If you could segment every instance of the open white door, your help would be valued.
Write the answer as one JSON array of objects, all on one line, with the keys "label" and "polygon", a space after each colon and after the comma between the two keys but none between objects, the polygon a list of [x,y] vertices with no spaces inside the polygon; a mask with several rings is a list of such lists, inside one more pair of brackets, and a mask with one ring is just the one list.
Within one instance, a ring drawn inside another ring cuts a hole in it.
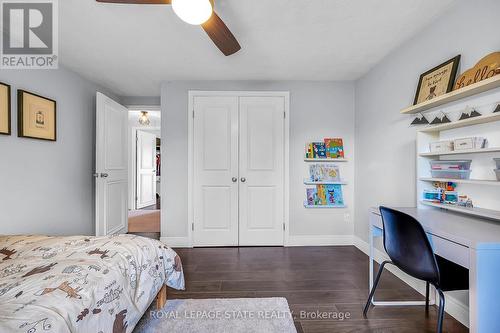
[{"label": "open white door", "polygon": [[156,203],[156,135],[143,131],[137,131],[137,159],[136,166],[137,164],[136,187],[136,207],[138,209],[153,205]]},{"label": "open white door", "polygon": [[127,140],[128,110],[124,107],[101,93],[97,93],[96,100],[96,166],[94,175],[96,180],[96,235],[100,236],[112,234],[124,233],[128,232],[128,165]]}]

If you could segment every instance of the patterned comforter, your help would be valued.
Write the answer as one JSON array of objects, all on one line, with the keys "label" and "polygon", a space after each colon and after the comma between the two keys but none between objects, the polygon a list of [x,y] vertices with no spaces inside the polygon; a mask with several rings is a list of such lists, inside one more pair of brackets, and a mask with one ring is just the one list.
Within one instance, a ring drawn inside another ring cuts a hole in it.
[{"label": "patterned comforter", "polygon": [[94,237],[0,236],[0,332],[46,333],[59,332],[130,333],[164,284],[177,289],[184,289],[184,278],[180,259],[175,252],[158,241],[131,235],[119,235],[104,237]]}]

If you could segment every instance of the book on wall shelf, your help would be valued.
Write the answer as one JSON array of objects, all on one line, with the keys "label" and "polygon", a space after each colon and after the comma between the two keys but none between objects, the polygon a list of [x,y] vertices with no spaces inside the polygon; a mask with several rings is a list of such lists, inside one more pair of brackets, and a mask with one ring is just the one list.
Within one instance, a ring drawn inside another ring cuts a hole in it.
[{"label": "book on wall shelf", "polygon": [[326,138],[321,142],[311,142],[306,144],[305,155],[305,160],[316,160],[314,159],[323,160],[321,159],[335,160],[337,159],[342,160],[345,158],[344,153],[343,138]]},{"label": "book on wall shelf", "polygon": [[306,189],[306,193],[307,199],[304,204],[305,207],[341,208],[345,207],[341,185],[337,184],[331,184],[327,185],[316,185],[315,187]]}]

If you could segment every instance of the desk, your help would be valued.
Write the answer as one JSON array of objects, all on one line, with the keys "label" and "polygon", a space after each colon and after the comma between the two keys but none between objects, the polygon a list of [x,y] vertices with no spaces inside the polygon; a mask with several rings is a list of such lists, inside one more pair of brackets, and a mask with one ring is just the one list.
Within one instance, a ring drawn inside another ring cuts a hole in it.
[{"label": "desk", "polygon": [[[466,216],[451,212],[436,209],[402,208],[393,208],[412,216],[420,222],[428,236],[435,253],[464,267],[469,269],[469,319],[470,333],[489,333],[500,332],[500,223]],[[383,236],[383,223],[378,208],[371,208],[369,216],[370,266],[370,290],[373,282],[373,242],[375,237]],[[374,305],[401,305],[402,302],[375,302]],[[423,302],[408,302],[407,305],[421,305]]]}]

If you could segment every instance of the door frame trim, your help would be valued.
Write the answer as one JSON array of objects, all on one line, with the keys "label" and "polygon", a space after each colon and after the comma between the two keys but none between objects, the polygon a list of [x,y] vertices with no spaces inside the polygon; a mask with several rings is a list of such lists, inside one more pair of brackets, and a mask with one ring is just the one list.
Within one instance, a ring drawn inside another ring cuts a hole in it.
[{"label": "door frame trim", "polygon": [[188,120],[188,215],[187,224],[189,247],[194,247],[192,224],[194,224],[194,205],[193,201],[194,187],[194,133],[194,97],[283,97],[285,102],[284,126],[284,171],[283,175],[284,209],[283,214],[285,227],[284,234],[284,246],[288,246],[290,242],[289,221],[289,206],[290,202],[289,183],[289,159],[290,118],[290,91],[208,91],[188,90],[188,108],[187,112]]}]

